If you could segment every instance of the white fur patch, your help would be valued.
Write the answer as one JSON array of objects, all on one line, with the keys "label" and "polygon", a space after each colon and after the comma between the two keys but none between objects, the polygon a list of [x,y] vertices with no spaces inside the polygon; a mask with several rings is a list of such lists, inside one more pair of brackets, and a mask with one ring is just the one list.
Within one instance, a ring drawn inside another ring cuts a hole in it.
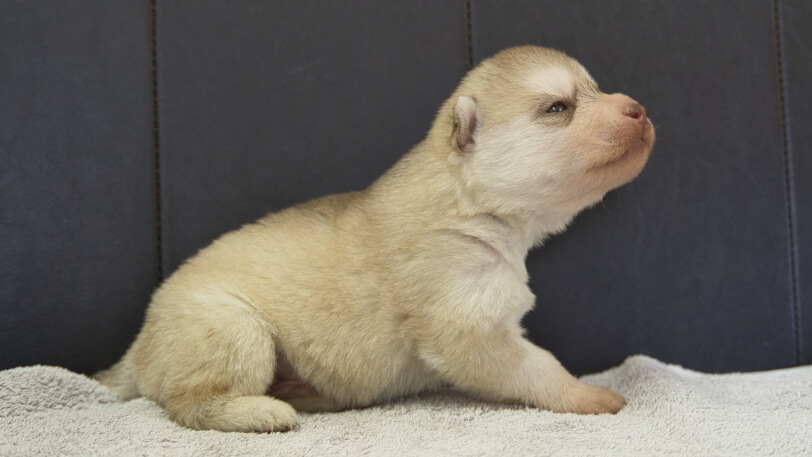
[{"label": "white fur patch", "polygon": [[575,92],[575,82],[570,72],[559,66],[551,66],[539,71],[532,75],[529,81],[529,85],[531,88],[544,93],[557,96],[563,98],[574,98]]}]

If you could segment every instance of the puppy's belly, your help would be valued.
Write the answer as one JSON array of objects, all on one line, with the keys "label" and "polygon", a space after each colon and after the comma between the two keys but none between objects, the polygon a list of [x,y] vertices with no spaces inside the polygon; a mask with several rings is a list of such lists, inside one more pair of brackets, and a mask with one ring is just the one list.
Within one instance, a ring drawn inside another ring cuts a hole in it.
[{"label": "puppy's belly", "polygon": [[[416,393],[435,390],[441,386],[440,380],[433,374],[427,371],[421,362],[413,358],[401,358],[393,351],[386,357],[367,359],[357,364],[366,368],[362,370],[334,366],[330,376],[317,376],[312,383],[303,379],[282,351],[277,349],[276,355],[274,379],[265,394],[281,400],[288,401],[298,410],[309,411],[334,411],[348,408],[368,406],[375,403]],[[401,359],[400,363],[392,363],[392,359]],[[315,405],[308,404],[312,400],[318,400]]]},{"label": "puppy's belly", "polygon": [[291,379],[275,379],[267,391],[266,394],[275,398],[283,400],[287,400],[295,398],[318,396],[318,392],[310,385],[298,378]]},{"label": "puppy's belly", "polygon": [[283,400],[287,400],[297,398],[319,396],[319,393],[309,384],[301,379],[283,353],[277,350],[276,355],[276,362],[274,379],[265,394]]}]

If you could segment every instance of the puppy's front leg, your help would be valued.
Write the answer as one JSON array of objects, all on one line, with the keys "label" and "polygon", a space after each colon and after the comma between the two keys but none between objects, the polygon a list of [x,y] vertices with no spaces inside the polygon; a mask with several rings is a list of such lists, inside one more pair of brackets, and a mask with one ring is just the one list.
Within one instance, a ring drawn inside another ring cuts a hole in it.
[{"label": "puppy's front leg", "polygon": [[557,412],[569,412],[583,414],[617,413],[625,404],[624,398],[611,390],[586,384],[573,377],[551,353],[534,345],[522,337],[517,325],[501,324],[493,329],[479,329],[451,326],[441,329],[435,328],[431,336],[425,334],[418,345],[422,358],[449,382],[460,388],[489,400],[504,402],[518,402]]}]

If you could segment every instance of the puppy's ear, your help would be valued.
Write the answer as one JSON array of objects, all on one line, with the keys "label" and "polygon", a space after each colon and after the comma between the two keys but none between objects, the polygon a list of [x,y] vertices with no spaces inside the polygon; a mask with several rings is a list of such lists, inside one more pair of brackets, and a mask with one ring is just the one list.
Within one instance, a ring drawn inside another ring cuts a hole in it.
[{"label": "puppy's ear", "polygon": [[454,107],[454,125],[452,137],[452,142],[455,149],[461,154],[467,154],[472,152],[475,146],[474,135],[479,125],[479,113],[477,105],[474,99],[466,96],[459,96]]}]

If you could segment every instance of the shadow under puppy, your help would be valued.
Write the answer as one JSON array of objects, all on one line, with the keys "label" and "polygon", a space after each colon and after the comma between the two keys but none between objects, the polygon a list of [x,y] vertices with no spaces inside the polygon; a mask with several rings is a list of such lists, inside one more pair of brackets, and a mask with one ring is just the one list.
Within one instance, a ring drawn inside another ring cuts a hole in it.
[{"label": "shadow under puppy", "polygon": [[175,422],[191,428],[250,432],[284,431],[298,426],[297,410],[334,410],[363,406],[449,384],[485,400],[520,403],[554,411],[588,414],[617,413],[626,401],[613,391],[582,383],[565,370],[552,354],[523,338],[519,320],[534,304],[524,260],[527,252],[551,234],[562,231],[579,211],[600,201],[606,192],[631,180],[642,170],[654,142],[654,132],[642,106],[623,94],[604,94],[578,61],[554,50],[528,46],[505,50],[471,70],[441,108],[426,138],[365,191],[322,197],[267,216],[221,237],[188,261],[155,292],[140,334],[119,363],[94,376],[125,399],[144,396],[161,404]]}]

